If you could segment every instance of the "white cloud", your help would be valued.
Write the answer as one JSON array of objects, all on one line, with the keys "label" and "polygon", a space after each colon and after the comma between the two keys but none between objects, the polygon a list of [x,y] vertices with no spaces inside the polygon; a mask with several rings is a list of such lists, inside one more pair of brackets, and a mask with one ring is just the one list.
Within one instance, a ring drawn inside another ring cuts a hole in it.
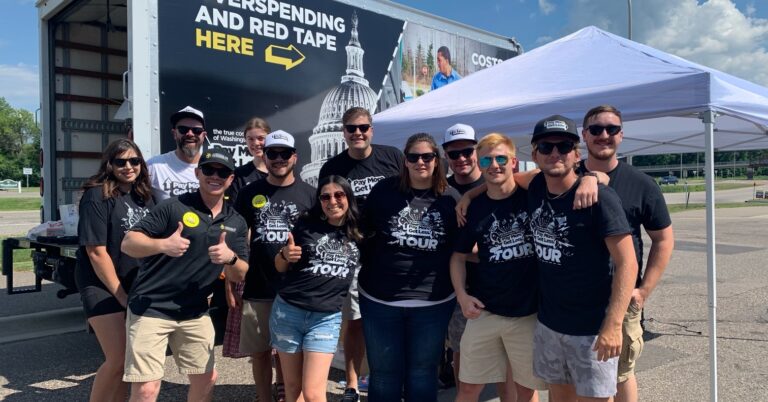
[{"label": "white cloud", "polygon": [[550,36],[540,36],[542,37],[538,37],[535,42],[537,46],[539,46],[550,42],[554,39]]},{"label": "white cloud", "polygon": [[555,11],[556,8],[554,4],[550,3],[549,0],[538,0],[538,2],[539,8],[542,14],[547,15]]},{"label": "white cloud", "polygon": [[0,64],[0,97],[4,97],[12,106],[24,108],[33,111],[39,107],[39,96],[38,71],[37,66],[32,66],[23,64],[11,65]]},{"label": "white cloud", "polygon": [[[633,3],[633,40],[706,66],[717,69],[759,84],[768,86],[768,36],[768,19],[754,18],[754,9],[747,8],[746,15],[736,8],[732,0],[709,0],[700,4],[697,0],[646,0]],[[571,32],[581,28],[588,23],[622,36],[627,36],[627,6],[624,2],[583,0],[576,0],[569,14],[569,28]]]}]

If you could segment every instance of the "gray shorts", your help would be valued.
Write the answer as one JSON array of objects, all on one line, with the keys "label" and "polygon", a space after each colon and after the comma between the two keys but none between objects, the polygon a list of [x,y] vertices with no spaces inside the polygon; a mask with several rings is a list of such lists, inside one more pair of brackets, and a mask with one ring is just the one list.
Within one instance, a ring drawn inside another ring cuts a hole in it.
[{"label": "gray shorts", "polygon": [[358,320],[362,318],[359,303],[358,278],[360,267],[355,272],[349,290],[348,294],[342,306],[342,320]]},{"label": "gray shorts", "polygon": [[618,358],[612,358],[605,362],[597,361],[596,352],[592,350],[598,336],[576,336],[559,333],[538,322],[534,334],[534,350],[533,359],[534,373],[549,384],[574,384],[577,395],[585,397],[600,398],[611,397],[616,394],[616,385]]},{"label": "gray shorts", "polygon": [[468,320],[463,315],[460,304],[456,302],[456,306],[449,322],[447,335],[450,348],[456,353],[460,352],[460,343]]}]

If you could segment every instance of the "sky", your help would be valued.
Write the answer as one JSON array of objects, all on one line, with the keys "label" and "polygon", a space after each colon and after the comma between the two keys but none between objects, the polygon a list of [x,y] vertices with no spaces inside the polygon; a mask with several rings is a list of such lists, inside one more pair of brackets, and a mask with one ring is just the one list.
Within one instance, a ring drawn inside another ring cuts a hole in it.
[{"label": "sky", "polygon": [[[632,4],[633,40],[699,63],[768,87],[768,0],[634,0]],[[396,0],[396,2],[507,37],[513,37],[528,51],[587,26],[592,25],[621,36],[627,36],[627,1],[619,0],[469,0]],[[35,0],[0,0],[0,97],[5,97],[12,106],[33,111],[39,107],[38,71],[39,61],[37,11],[34,6]],[[610,63],[596,54],[573,62],[598,63]]]}]

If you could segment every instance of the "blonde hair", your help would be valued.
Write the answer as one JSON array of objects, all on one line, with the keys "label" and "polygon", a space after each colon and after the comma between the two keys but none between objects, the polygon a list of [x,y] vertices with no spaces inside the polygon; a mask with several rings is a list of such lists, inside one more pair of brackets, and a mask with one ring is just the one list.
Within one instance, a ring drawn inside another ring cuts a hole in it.
[{"label": "blonde hair", "polygon": [[504,145],[508,147],[509,151],[509,157],[514,158],[516,157],[516,148],[515,144],[513,140],[507,136],[499,133],[490,133],[485,136],[480,140],[476,146],[476,151],[478,154],[484,149],[490,149],[495,147],[499,145]]}]

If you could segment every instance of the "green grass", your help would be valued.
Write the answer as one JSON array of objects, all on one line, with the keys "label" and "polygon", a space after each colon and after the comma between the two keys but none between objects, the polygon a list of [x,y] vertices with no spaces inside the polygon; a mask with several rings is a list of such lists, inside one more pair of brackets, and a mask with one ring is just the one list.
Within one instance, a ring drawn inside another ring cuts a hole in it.
[{"label": "green grass", "polygon": [[[695,192],[702,192],[706,191],[705,183],[689,183],[687,186],[683,184],[671,185],[662,185],[660,186],[662,193],[672,193]],[[753,187],[753,181],[740,183],[729,182],[725,183],[715,183],[715,191],[736,189],[740,188]]]},{"label": "green grass", "polygon": [[[14,251],[14,263],[13,268],[14,272],[31,272],[33,269],[33,264],[31,255],[32,249],[18,249]],[[0,262],[2,259],[2,253],[0,253]],[[6,238],[0,238],[0,242],[5,239]]]},{"label": "green grass", "polygon": [[[687,205],[687,208],[685,204],[668,204],[667,206],[670,213],[682,212],[682,211],[702,209],[706,208],[706,205],[702,203],[692,203]],[[768,207],[768,201],[749,201],[751,202],[739,203],[720,203],[716,204],[716,208],[736,208],[756,206],[761,206]]]},{"label": "green grass", "polygon": [[17,198],[10,197],[6,198],[0,198],[0,211],[22,211],[39,210],[41,206],[41,198]]}]

